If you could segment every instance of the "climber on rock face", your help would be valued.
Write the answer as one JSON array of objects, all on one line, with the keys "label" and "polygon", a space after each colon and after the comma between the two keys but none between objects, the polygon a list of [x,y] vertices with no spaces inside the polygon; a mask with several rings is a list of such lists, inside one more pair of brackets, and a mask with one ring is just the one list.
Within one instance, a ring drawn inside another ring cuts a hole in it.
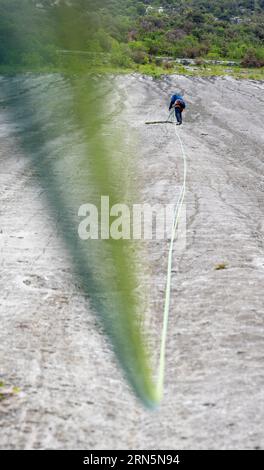
[{"label": "climber on rock face", "polygon": [[170,110],[173,108],[175,108],[175,114],[177,122],[177,125],[181,125],[182,123],[182,113],[186,106],[185,102],[181,94],[176,94],[172,96],[169,109]]}]

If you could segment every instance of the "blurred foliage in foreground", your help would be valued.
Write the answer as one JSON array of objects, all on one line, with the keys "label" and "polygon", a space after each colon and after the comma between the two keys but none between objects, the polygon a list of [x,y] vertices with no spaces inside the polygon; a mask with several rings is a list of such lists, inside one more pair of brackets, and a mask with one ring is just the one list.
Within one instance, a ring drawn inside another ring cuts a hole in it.
[{"label": "blurred foliage in foreground", "polygon": [[[73,268],[78,280],[78,285],[89,299],[90,304],[100,320],[104,330],[111,342],[115,353],[124,372],[136,395],[149,407],[155,406],[160,398],[153,380],[149,354],[145,345],[145,336],[142,330],[143,306],[137,263],[137,248],[131,240],[119,239],[80,240],[78,233],[79,220],[78,215],[79,207],[85,204],[93,204],[100,211],[101,196],[109,197],[110,209],[116,204],[131,204],[129,165],[131,161],[127,147],[123,139],[123,133],[111,124],[111,109],[112,84],[94,75],[96,60],[79,54],[68,57],[67,66],[68,74],[17,74],[4,80],[1,90],[6,111],[17,126],[21,148],[45,193],[48,207],[52,216],[59,214],[55,221],[72,261]],[[1,33],[5,32],[1,42],[1,59],[4,63],[10,61],[16,66],[25,63],[34,71],[34,65],[58,65],[63,70],[65,66],[60,64],[61,56],[56,49],[78,50],[83,47],[94,52],[94,33],[97,29],[95,19],[91,19],[95,8],[95,2],[90,16],[81,14],[79,10],[65,5],[44,10],[36,9],[34,2],[24,0],[14,1],[2,1]],[[92,73],[75,73],[81,69]],[[89,2],[77,2],[80,6]],[[109,226],[113,222],[109,214]],[[106,138],[110,131],[111,140]],[[114,106],[113,114],[118,113]],[[105,110],[106,100],[108,115]]]}]

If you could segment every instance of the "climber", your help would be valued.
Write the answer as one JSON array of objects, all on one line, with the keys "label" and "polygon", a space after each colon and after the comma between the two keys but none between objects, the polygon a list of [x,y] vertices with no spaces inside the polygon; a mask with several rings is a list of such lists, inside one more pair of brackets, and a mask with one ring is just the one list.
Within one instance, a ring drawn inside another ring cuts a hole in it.
[{"label": "climber", "polygon": [[180,94],[176,94],[172,96],[169,109],[170,110],[173,108],[175,108],[175,114],[177,122],[177,125],[181,125],[182,123],[182,113],[186,106],[185,102],[183,98]]}]

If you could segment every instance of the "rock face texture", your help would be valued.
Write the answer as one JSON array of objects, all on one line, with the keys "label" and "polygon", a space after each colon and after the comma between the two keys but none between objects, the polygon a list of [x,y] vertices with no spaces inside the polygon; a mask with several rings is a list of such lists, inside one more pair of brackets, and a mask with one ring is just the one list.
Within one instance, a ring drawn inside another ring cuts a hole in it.
[{"label": "rock face texture", "polygon": [[[165,395],[160,409],[154,412],[145,411],[132,394],[117,366],[110,347],[72,273],[71,262],[61,239],[58,220],[61,214],[47,210],[45,188],[38,186],[37,167],[32,167],[19,140],[20,124],[26,117],[9,113],[9,105],[16,109],[16,79],[2,77],[0,104],[0,241],[1,257],[0,290],[0,448],[5,449],[245,449],[264,448],[264,375],[263,370],[264,348],[264,261],[263,240],[264,184],[263,180],[264,148],[264,83],[251,81],[237,81],[227,78],[208,79],[173,76],[158,80],[132,75],[113,78],[114,88],[108,108],[110,127],[121,122],[129,127],[131,142],[137,140],[137,156],[128,166],[143,200],[152,204],[174,202],[182,181],[182,165],[181,150],[172,125],[145,126],[145,121],[166,119],[169,96],[178,91],[183,92],[187,103],[183,126],[178,129],[187,155],[188,165],[186,204],[186,248],[179,253],[175,249],[168,345]],[[151,347],[158,352],[163,305],[168,247],[166,242],[152,242],[148,246],[142,283],[151,292],[147,311]],[[51,75],[46,93],[67,92],[67,85]],[[20,77],[30,87],[41,88],[44,79]],[[2,94],[9,79],[9,97]],[[24,132],[34,132],[29,126]]]}]

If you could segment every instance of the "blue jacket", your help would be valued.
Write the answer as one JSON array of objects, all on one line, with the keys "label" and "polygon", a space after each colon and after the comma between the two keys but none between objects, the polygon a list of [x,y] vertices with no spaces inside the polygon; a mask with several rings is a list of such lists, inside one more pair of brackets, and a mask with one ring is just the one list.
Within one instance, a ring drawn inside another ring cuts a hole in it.
[{"label": "blue jacket", "polygon": [[186,106],[185,102],[182,96],[176,94],[172,96],[170,104],[169,110],[171,110],[176,101],[179,100],[182,102],[183,106],[184,109]]}]

